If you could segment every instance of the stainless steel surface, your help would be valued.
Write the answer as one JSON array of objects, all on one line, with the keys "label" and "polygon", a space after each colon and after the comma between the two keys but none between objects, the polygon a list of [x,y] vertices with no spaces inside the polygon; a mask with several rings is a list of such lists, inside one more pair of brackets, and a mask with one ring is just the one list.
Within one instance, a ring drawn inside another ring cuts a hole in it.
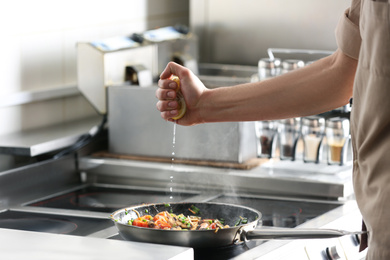
[{"label": "stainless steel surface", "polygon": [[302,49],[297,49],[279,48],[268,48],[267,51],[268,55],[271,60],[275,59],[275,54],[281,55],[279,54],[292,54],[296,56],[301,54],[306,55],[315,55],[328,56],[332,54],[334,52],[332,51],[322,50]]},{"label": "stainless steel surface", "polygon": [[337,47],[335,39],[334,30],[341,16],[350,5],[350,0],[338,0],[318,1],[301,0],[290,2],[275,0],[260,0],[256,1],[246,0],[241,1],[229,0],[191,0],[190,5],[190,28],[200,37],[200,62],[221,63],[256,65],[259,59],[267,56],[267,49],[271,46],[279,48],[314,49],[335,50]]},{"label": "stainless steel surface", "polygon": [[160,42],[156,43],[156,54],[155,61],[157,64],[157,78],[163,70],[170,61],[174,61],[190,69],[193,73],[198,74],[198,40],[195,34],[190,34],[187,36],[182,35],[182,38],[165,41]]},{"label": "stainless steel surface", "polygon": [[117,154],[122,154],[157,157],[167,157],[172,158],[172,152],[175,153],[175,158],[179,158],[193,160],[222,161],[242,163],[248,160],[256,157],[256,142],[254,122],[242,122],[203,124],[189,127],[177,126],[176,135],[176,141],[181,146],[176,146],[173,152],[172,146],[173,134],[173,123],[162,120],[156,108],[155,87],[143,88],[120,86],[108,88],[109,120],[109,152]]},{"label": "stainless steel surface", "polygon": [[270,240],[275,239],[319,239],[339,237],[349,235],[359,235],[365,233],[360,231],[351,231],[331,229],[317,229],[301,228],[297,229],[293,228],[292,229],[280,228],[261,228],[254,231],[242,232],[242,239],[243,241],[247,240],[258,239]]},{"label": "stainless steel surface", "polygon": [[6,171],[0,173],[0,210],[18,206],[23,203],[34,198],[40,198],[63,190],[76,185],[79,185],[79,177],[76,172],[76,165],[73,156],[66,156],[60,159],[46,161]]},{"label": "stainless steel surface", "polygon": [[[351,236],[347,235],[339,238],[296,240],[291,241],[285,240],[272,240],[242,254],[232,259],[239,260],[254,259],[263,260],[286,259],[292,259],[323,260],[323,250],[332,246],[338,245],[343,247],[346,259],[363,259],[357,255],[359,255],[357,245],[352,243]],[[344,229],[351,231],[361,229],[361,215],[355,201],[349,201],[342,206],[327,213],[318,218],[312,220],[301,225],[296,229],[307,228]]]},{"label": "stainless steel surface", "polygon": [[85,119],[79,120],[67,123],[50,126],[43,129],[36,129],[14,133],[0,136],[0,152],[6,154],[10,154],[26,156],[35,156],[58,150],[72,145],[84,134],[88,132],[91,128],[100,123],[101,119],[100,117],[92,117]]},{"label": "stainless steel surface", "polygon": [[[297,200],[314,201],[315,195],[308,198],[297,199],[282,195],[279,191],[281,187],[279,182],[270,182],[267,178],[253,182],[262,175],[279,179],[293,178],[299,171],[285,172],[276,169],[264,172],[260,168],[253,171],[238,171],[214,168],[176,165],[171,169],[170,164],[136,162],[121,160],[107,160],[92,158],[81,158],[79,169],[72,156],[68,156],[57,160],[50,160],[26,167],[5,172],[0,174],[1,208],[0,217],[4,210],[27,214],[31,216],[36,214],[53,215],[67,219],[72,217],[111,222],[107,217],[109,213],[86,210],[39,206],[42,199],[52,202],[58,200],[54,198],[66,198],[65,194],[72,192],[76,189],[93,185],[110,188],[141,189],[146,192],[156,190],[168,190],[171,186],[175,190],[183,193],[193,191],[194,197],[186,198],[187,202],[216,201],[224,194],[231,196],[244,196],[251,198],[276,199],[270,195],[264,196],[264,188],[257,189],[256,185],[263,183],[271,188],[276,187],[275,193],[279,194],[278,200]],[[337,201],[325,201],[321,198],[320,203],[335,203],[336,208],[317,218],[307,221],[302,227],[313,228],[320,227],[333,221],[356,209],[356,207],[348,202],[344,204]],[[247,249],[239,254],[245,256],[250,255],[252,259],[290,243],[275,240],[264,243],[246,243]],[[104,229],[88,230],[87,238],[99,238],[100,242],[96,243],[109,250],[115,250],[113,239],[118,233],[114,226]],[[90,240],[84,237],[68,235],[52,235],[51,238],[61,244],[69,244],[68,252],[79,252],[84,240],[87,246]],[[23,232],[15,230],[9,230],[5,232],[1,228],[0,236],[8,236],[9,231],[19,236],[19,244],[30,243],[32,238],[40,242],[43,236],[36,232]],[[321,173],[306,172],[307,176],[311,176],[319,182],[326,182],[338,180],[344,185],[341,180],[350,174],[342,173]],[[82,204],[89,198],[87,194],[76,196]],[[17,253],[24,255],[32,252],[21,249]],[[330,225],[325,228],[344,228]],[[49,253],[58,254],[58,250],[55,249]],[[13,256],[16,252],[4,251]],[[285,187],[297,185],[290,182]],[[38,252],[42,252],[43,248],[37,246]],[[304,178],[306,174],[299,174],[299,178]],[[144,247],[144,250],[148,250],[148,243]],[[37,203],[37,206],[33,206],[29,203]],[[360,223],[360,216],[355,215]],[[80,177],[77,169],[82,171]],[[174,181],[170,182],[170,175]],[[356,227],[347,230],[356,230]],[[28,234],[26,237],[19,234]],[[84,183],[79,183],[81,178]],[[160,250],[165,251],[164,246]],[[326,174],[329,178],[324,179]],[[308,185],[310,190],[313,186]],[[100,203],[96,201],[92,203]]]},{"label": "stainless steel surface", "polygon": [[347,198],[353,196],[351,166],[335,166],[321,165],[284,161],[271,161],[259,167],[246,171],[230,169],[205,167],[184,165],[176,165],[172,171],[170,163],[148,163],[144,162],[102,158],[82,157],[79,164],[80,170],[88,173],[88,178],[95,181],[122,184],[127,184],[130,177],[132,185],[137,185],[144,186],[148,184],[159,187],[165,187],[169,184],[170,176],[174,178],[174,187],[182,188],[193,187],[204,190],[213,191],[220,189],[225,191],[267,194],[274,194],[292,196],[306,196],[338,199],[339,198]]},{"label": "stainless steel surface", "polygon": [[189,259],[193,259],[194,253],[192,248],[162,245],[111,240],[95,238],[75,236],[68,236],[52,234],[23,231],[0,229],[0,259],[27,259],[38,260],[67,259],[71,260],[88,259],[138,259],[142,260],[159,259],[169,259],[174,260]]},{"label": "stainless steel surface", "polygon": [[199,63],[199,74],[198,76],[205,86],[209,88],[213,88],[225,86],[229,86],[247,83],[257,80],[256,76],[258,72],[257,67],[253,66],[234,65],[228,64],[221,64],[203,63]]},{"label": "stainless steel surface", "polygon": [[154,60],[153,61],[156,50],[154,45],[134,46],[128,48],[113,50],[115,51],[107,50],[107,51],[99,49],[90,43],[77,43],[77,62],[78,86],[81,92],[100,114],[104,114],[107,112],[106,97],[106,87],[110,85],[119,85],[124,84],[125,78],[124,76],[126,67],[128,66],[141,64],[146,68],[151,71],[152,75],[157,75],[157,67]]},{"label": "stainless steel surface", "polygon": [[63,86],[65,87],[60,87],[30,91],[26,91],[14,93],[6,95],[0,95],[0,108],[5,107],[17,105],[21,105],[39,101],[48,100],[58,98],[62,98],[76,95],[80,95],[80,91],[78,90],[77,86]]}]

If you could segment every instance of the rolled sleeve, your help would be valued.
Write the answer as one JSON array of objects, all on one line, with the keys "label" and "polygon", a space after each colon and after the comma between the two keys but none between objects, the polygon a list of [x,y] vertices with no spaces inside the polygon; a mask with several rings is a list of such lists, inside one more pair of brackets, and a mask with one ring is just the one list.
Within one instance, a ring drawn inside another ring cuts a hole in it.
[{"label": "rolled sleeve", "polygon": [[337,26],[335,31],[337,44],[339,49],[348,56],[357,60],[359,57],[360,48],[361,44],[361,38],[359,28],[359,26],[351,21],[348,16],[349,14],[349,9],[347,9],[342,17],[339,22]]}]

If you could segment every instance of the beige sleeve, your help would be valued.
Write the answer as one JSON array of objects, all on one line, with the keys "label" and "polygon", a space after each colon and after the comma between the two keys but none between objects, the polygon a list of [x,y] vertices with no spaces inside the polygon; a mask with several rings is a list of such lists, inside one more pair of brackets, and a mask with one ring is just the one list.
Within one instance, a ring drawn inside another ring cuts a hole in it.
[{"label": "beige sleeve", "polygon": [[335,35],[336,33],[336,39],[338,47],[343,53],[352,58],[357,59],[359,58],[359,54],[361,43],[361,38],[358,24],[359,22],[359,18],[355,12],[351,11],[351,9],[347,9],[341,18],[336,28]]}]

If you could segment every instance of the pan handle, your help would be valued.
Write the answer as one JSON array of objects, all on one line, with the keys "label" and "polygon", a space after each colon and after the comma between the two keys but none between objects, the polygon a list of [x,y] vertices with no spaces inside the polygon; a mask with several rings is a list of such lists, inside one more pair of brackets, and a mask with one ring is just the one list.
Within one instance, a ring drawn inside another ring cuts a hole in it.
[{"label": "pan handle", "polygon": [[266,240],[279,239],[311,239],[332,238],[339,237],[347,235],[355,235],[367,233],[363,231],[353,232],[342,230],[333,229],[303,228],[261,228],[259,229],[246,231],[242,229],[241,236],[241,240],[244,241],[258,239]]}]

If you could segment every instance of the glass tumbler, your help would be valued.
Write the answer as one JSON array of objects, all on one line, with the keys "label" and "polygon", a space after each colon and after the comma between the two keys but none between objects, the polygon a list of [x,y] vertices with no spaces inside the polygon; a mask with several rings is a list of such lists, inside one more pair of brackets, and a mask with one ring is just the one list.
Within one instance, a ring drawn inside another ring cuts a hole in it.
[{"label": "glass tumbler", "polygon": [[335,164],[342,165],[346,156],[345,154],[346,150],[345,147],[350,133],[350,129],[349,120],[346,118],[334,117],[336,118],[331,118],[326,121],[326,136],[328,147],[328,164],[333,165]]},{"label": "glass tumbler", "polygon": [[294,160],[297,141],[300,133],[300,118],[291,118],[287,119],[279,120],[278,125],[278,132],[279,142],[280,158],[282,160]]},{"label": "glass tumbler", "polygon": [[274,121],[257,121],[255,122],[257,141],[257,155],[258,157],[267,158],[272,158],[273,154],[273,145],[276,133],[276,125]]},{"label": "glass tumbler", "polygon": [[304,145],[304,155],[303,159],[305,163],[306,162],[318,163],[319,161],[321,149],[321,145],[324,134],[325,119],[321,117],[315,116],[307,117],[302,119],[302,134]]}]

